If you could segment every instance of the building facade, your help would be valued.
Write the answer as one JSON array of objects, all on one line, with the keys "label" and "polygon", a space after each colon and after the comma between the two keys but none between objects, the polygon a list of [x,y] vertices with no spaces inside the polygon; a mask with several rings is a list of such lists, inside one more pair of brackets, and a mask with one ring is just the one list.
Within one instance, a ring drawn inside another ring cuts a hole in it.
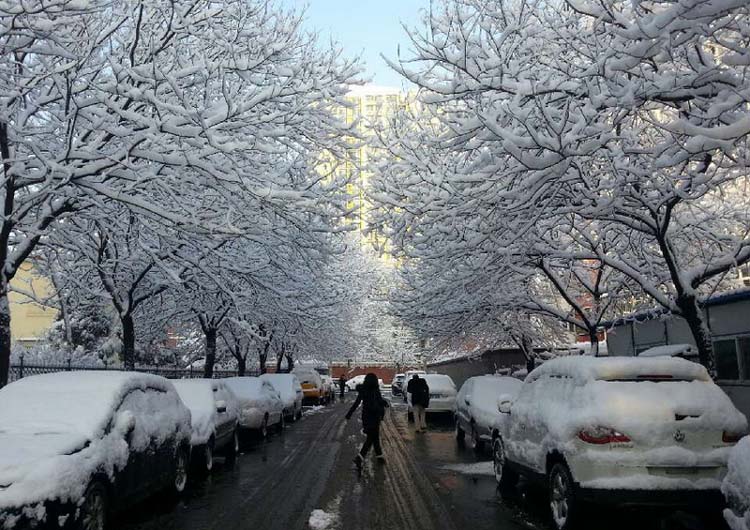
[{"label": "building facade", "polygon": [[[51,328],[58,316],[58,311],[53,308],[44,306],[33,301],[33,299],[44,300],[51,296],[54,292],[51,282],[47,279],[35,273],[32,261],[26,261],[20,268],[11,282],[11,291],[9,295],[9,300],[11,316],[11,336],[15,342],[24,345],[29,345],[41,339]],[[28,293],[33,296],[28,296],[22,293]]]}]

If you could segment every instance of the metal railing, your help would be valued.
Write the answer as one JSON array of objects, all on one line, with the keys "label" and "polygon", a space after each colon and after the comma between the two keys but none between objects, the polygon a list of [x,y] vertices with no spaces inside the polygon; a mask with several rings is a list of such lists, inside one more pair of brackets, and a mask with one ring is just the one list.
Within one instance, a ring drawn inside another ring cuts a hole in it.
[{"label": "metal railing", "polygon": [[[121,371],[125,370],[124,366],[109,364],[75,364],[69,359],[61,363],[25,363],[22,356],[17,363],[10,365],[9,382],[35,375],[69,371]],[[164,366],[136,366],[133,371],[158,375],[170,379],[203,378],[203,369],[196,367],[183,368]],[[214,369],[214,378],[221,378],[238,376],[237,370],[230,370]],[[245,375],[250,376],[258,375],[258,370],[247,370]]]}]

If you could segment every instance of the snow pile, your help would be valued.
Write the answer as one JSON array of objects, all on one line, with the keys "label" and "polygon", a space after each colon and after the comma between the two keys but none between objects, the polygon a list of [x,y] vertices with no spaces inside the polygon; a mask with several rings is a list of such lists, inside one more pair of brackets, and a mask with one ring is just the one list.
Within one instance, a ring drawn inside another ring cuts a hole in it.
[{"label": "snow pile", "polygon": [[481,462],[478,462],[466,464],[449,464],[443,466],[439,469],[456,472],[462,474],[476,476],[494,476],[494,469],[492,461],[485,461]]},{"label": "snow pile", "polygon": [[312,530],[324,530],[328,529],[335,524],[338,518],[335,514],[331,514],[319,509],[315,509],[311,514],[308,523]]},{"label": "snow pile", "polygon": [[279,393],[285,408],[294,408],[298,397],[298,391],[301,391],[301,385],[299,380],[295,374],[265,374],[260,376],[262,379],[267,381],[272,384],[275,390]]},{"label": "snow pile", "polygon": [[[195,446],[204,444],[215,434],[218,417],[216,393],[223,384],[214,380],[200,379],[185,379],[172,381],[180,397],[191,413],[192,436],[191,444]],[[226,391],[223,397],[230,397],[224,400],[226,405],[226,413],[235,419],[238,415],[238,403]]]},{"label": "snow pile", "polygon": [[[44,502],[52,500],[74,504],[80,502],[91,478],[96,473],[103,473],[111,478],[126,465],[131,450],[145,451],[151,442],[160,445],[176,437],[178,443],[190,439],[190,414],[180,400],[171,383],[163,378],[145,374],[122,372],[66,372],[29,377],[11,384],[0,391],[0,528],[14,528],[21,514],[34,520],[43,520],[46,516]],[[126,435],[131,430],[130,443],[126,442]]]},{"label": "snow pile", "polygon": [[724,511],[724,517],[732,530],[750,530],[750,437],[746,436],[733,449],[729,458],[728,473],[722,485],[722,490],[730,507]]}]

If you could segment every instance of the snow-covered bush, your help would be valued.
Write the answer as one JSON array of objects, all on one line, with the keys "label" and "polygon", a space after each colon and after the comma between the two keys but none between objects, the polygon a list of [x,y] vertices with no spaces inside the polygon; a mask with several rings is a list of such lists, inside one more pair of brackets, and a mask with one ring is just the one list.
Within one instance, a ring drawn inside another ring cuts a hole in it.
[{"label": "snow-covered bush", "polygon": [[729,506],[724,513],[726,520],[732,530],[750,530],[750,436],[746,436],[737,444],[731,453],[729,458],[728,473],[722,485],[722,490]]}]

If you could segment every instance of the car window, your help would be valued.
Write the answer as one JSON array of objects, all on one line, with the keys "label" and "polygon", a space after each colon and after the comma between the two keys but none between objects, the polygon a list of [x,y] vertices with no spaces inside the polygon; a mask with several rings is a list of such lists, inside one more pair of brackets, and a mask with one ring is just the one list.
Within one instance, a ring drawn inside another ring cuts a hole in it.
[{"label": "car window", "polygon": [[174,405],[166,392],[150,388],[145,390],[140,389],[132,391],[126,395],[118,409],[118,413],[128,412],[133,415],[134,425],[130,439],[131,446],[137,450],[144,450],[153,444],[156,440],[162,436],[165,430],[165,420],[174,422],[174,418],[165,418],[165,413],[173,409]]}]

